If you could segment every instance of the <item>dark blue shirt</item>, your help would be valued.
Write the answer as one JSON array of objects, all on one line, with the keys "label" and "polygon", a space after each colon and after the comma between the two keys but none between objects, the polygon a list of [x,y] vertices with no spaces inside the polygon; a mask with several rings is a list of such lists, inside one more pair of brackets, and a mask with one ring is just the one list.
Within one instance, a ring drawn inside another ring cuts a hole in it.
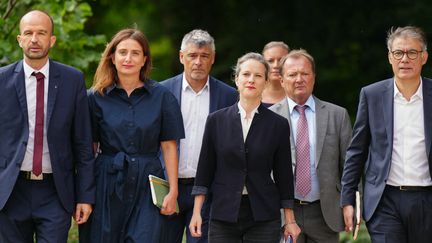
[{"label": "dark blue shirt", "polygon": [[119,88],[115,85],[109,86],[103,97],[98,93],[90,92],[89,97],[90,107],[92,115],[93,138],[94,142],[99,142],[102,153],[114,154],[121,151],[131,155],[138,154],[154,153],[159,151],[160,141],[172,140],[176,140],[184,137],[183,123],[180,108],[176,99],[168,90],[152,80],[147,80],[142,87],[136,89],[128,96],[124,89]]}]

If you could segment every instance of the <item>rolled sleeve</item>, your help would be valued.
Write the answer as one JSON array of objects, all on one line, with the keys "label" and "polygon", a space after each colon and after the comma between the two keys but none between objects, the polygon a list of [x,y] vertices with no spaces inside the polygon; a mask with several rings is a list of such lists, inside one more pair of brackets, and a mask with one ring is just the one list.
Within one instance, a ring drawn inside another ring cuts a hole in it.
[{"label": "rolled sleeve", "polygon": [[196,195],[206,195],[208,192],[208,188],[203,186],[194,186],[192,190],[191,195],[195,196]]},{"label": "rolled sleeve", "polygon": [[283,208],[287,208],[292,209],[294,206],[294,200],[290,199],[286,200],[281,200],[281,207]]}]

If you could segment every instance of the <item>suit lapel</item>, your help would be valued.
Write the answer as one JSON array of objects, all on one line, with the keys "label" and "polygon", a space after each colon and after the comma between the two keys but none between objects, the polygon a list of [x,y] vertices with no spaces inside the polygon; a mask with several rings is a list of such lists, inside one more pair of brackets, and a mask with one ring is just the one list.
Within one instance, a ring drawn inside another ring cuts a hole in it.
[{"label": "suit lapel", "polygon": [[270,108],[271,110],[284,117],[287,119],[290,127],[290,143],[291,151],[292,167],[294,173],[295,171],[296,161],[296,157],[295,144],[292,126],[291,120],[289,112],[289,106],[288,99],[286,98],[281,101]]},{"label": "suit lapel", "polygon": [[173,89],[172,91],[176,99],[178,100],[179,104],[181,104],[181,96],[182,90],[183,74],[179,74],[175,79],[173,83]]},{"label": "suit lapel", "polygon": [[[239,151],[243,151],[243,153],[246,153],[246,146],[245,141],[243,137],[243,133],[238,106],[238,103],[235,103],[233,106],[229,107],[229,117],[231,124],[232,122],[232,127],[230,124],[231,129],[232,130],[228,131],[228,134],[232,135],[233,144],[239,145]],[[242,162],[245,167],[246,165],[246,157],[242,156]]]},{"label": "suit lapel", "polygon": [[273,106],[275,107],[270,109],[272,110],[278,114],[284,117],[289,121],[289,125],[291,126],[291,123],[289,113],[289,108],[288,99],[286,98],[284,99],[278,103],[277,103]]},{"label": "suit lapel", "polygon": [[14,81],[13,82],[15,86],[16,92],[17,90],[17,95],[21,109],[25,118],[25,120],[28,120],[28,113],[26,97],[25,81],[23,65],[22,61],[19,61],[16,65],[14,71],[14,76],[10,79]]},{"label": "suit lapel", "polygon": [[328,121],[328,111],[325,107],[325,106],[318,98],[314,97],[316,106],[316,137],[316,161],[315,165],[316,169],[319,163],[320,159],[320,157],[322,152],[324,140],[326,133]]},{"label": "suit lapel", "polygon": [[218,98],[218,86],[215,80],[211,77],[209,77],[210,98],[209,105],[209,113],[211,113],[217,110]]},{"label": "suit lapel", "polygon": [[49,81],[48,93],[47,110],[47,122],[46,126],[48,129],[50,122],[50,121],[55,103],[58,91],[60,79],[60,72],[57,67],[55,63],[50,60]]},{"label": "suit lapel", "polygon": [[[432,137],[431,139],[432,127],[432,96],[432,80],[426,78],[422,78],[423,88],[423,96],[424,122],[425,136],[426,150],[428,158],[430,157],[431,143]],[[432,167],[430,170],[432,171]]]},{"label": "suit lapel", "polygon": [[[267,109],[260,104],[257,111],[259,112],[257,113],[255,113],[251,124],[249,129],[247,138],[246,139],[245,143],[247,143],[249,139],[249,137],[255,137],[252,134],[256,128],[253,127],[256,127],[259,123],[259,122],[262,118],[263,109]],[[249,136],[250,135],[252,136]]]},{"label": "suit lapel", "polygon": [[394,92],[393,79],[388,79],[388,81],[385,85],[384,91],[382,97],[382,104],[383,102],[382,109],[383,107],[382,113],[384,118],[384,122],[386,130],[387,138],[389,144],[393,144],[392,139],[393,141],[393,110]]}]

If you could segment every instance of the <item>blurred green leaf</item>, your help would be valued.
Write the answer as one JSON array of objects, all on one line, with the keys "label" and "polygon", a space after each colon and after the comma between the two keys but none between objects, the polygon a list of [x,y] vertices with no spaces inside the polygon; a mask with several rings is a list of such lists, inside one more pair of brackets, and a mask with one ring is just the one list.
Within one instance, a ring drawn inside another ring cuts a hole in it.
[{"label": "blurred green leaf", "polygon": [[[54,33],[57,37],[56,45],[50,50],[50,58],[75,67],[84,72],[87,80],[91,80],[94,73],[94,67],[98,62],[100,58],[100,51],[103,49],[106,42],[106,38],[104,34],[91,35],[84,33],[85,24],[92,15],[92,11],[91,7],[87,2],[78,0],[61,1],[59,0],[26,0],[24,1],[18,1],[7,18],[0,20],[0,39],[1,43],[0,48],[0,66],[6,65],[22,58],[22,52],[16,41],[16,37],[19,33],[19,21],[22,15],[31,9],[38,9],[46,11],[52,16],[55,27]],[[0,14],[6,11],[7,5],[1,3],[0,8]]]}]

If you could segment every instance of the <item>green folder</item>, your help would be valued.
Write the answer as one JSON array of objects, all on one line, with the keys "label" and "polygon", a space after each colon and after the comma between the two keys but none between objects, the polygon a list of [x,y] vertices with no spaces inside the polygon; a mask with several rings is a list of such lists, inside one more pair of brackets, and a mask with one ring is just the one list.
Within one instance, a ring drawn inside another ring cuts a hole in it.
[{"label": "green folder", "polygon": [[[162,205],[164,198],[169,192],[169,183],[165,180],[153,175],[149,175],[150,188],[151,190],[153,204],[160,208],[162,207]],[[177,202],[176,209],[176,213],[179,213],[179,207]]]}]

